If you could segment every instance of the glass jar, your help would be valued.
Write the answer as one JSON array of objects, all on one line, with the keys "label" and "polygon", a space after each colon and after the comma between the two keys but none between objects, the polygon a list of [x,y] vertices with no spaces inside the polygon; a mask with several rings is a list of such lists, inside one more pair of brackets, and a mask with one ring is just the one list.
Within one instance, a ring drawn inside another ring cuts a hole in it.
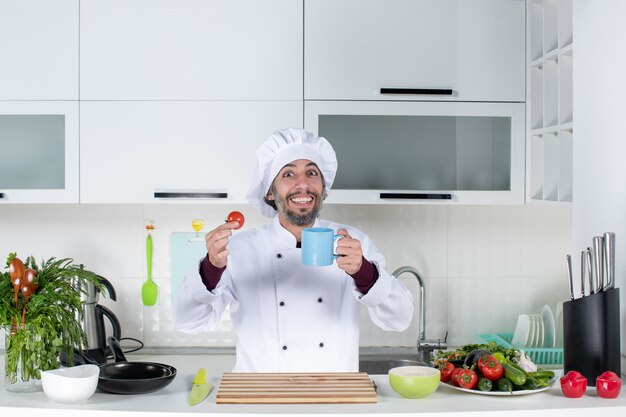
[{"label": "glass jar", "polygon": [[41,390],[40,371],[36,355],[29,349],[39,336],[27,325],[24,329],[20,326],[9,326],[4,328],[5,334],[5,387],[7,391],[14,392],[31,392]]}]

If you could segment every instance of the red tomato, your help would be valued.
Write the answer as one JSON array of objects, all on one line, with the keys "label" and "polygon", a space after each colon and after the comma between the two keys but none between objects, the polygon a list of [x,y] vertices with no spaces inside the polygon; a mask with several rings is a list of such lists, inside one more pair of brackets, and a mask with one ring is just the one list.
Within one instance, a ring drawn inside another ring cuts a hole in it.
[{"label": "red tomato", "polygon": [[455,370],[456,369],[454,365],[448,362],[441,362],[438,367],[440,371],[440,378],[441,382],[447,382],[451,380],[452,376],[452,375]]},{"label": "red tomato", "polygon": [[244,224],[245,220],[244,216],[241,212],[237,211],[232,211],[234,212],[229,213],[227,217],[227,222],[231,222],[235,221],[239,223],[239,226],[234,229],[240,229]]},{"label": "red tomato", "polygon": [[565,397],[572,398],[578,398],[583,396],[586,390],[587,384],[587,379],[580,373],[576,371],[569,371],[568,373],[560,378],[561,388],[563,393]]},{"label": "red tomato", "polygon": [[477,364],[478,368],[485,378],[493,381],[497,380],[501,378],[503,374],[503,368],[501,364],[491,355],[485,355],[479,359]]},{"label": "red tomato", "polygon": [[457,368],[452,372],[451,377],[451,383],[458,386],[459,384],[458,380],[462,375],[464,371],[464,369],[462,368]]},{"label": "red tomato", "polygon": [[610,371],[606,371],[596,378],[596,389],[599,396],[603,398],[615,398],[619,395],[621,388],[622,383],[621,379],[618,375]]},{"label": "red tomato", "polygon": [[478,382],[478,377],[476,373],[470,369],[463,369],[459,377],[458,375],[457,381],[458,385],[462,388],[471,389],[475,388]]}]

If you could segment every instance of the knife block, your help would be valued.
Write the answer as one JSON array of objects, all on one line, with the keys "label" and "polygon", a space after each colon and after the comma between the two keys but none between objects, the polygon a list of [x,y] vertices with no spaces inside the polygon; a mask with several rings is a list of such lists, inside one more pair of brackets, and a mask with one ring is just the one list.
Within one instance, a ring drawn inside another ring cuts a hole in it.
[{"label": "knife block", "polygon": [[619,291],[616,287],[606,291],[569,301],[563,304],[564,373],[574,369],[585,376],[589,386],[595,386],[597,377],[603,372],[608,370],[620,375],[620,322]]}]

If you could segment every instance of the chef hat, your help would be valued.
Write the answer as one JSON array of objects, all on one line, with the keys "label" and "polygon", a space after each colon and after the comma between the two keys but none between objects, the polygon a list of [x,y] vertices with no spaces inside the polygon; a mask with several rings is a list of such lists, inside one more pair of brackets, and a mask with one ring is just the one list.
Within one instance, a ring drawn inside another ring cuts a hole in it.
[{"label": "chef hat", "polygon": [[337,161],[335,153],[329,142],[324,137],[318,137],[313,134],[297,128],[289,128],[279,130],[270,135],[258,149],[256,153],[257,161],[256,175],[248,191],[246,198],[262,215],[273,219],[277,212],[263,201],[277,173],[287,164],[298,159],[306,159],[315,163],[323,174],[327,190],[331,188],[337,169]]}]

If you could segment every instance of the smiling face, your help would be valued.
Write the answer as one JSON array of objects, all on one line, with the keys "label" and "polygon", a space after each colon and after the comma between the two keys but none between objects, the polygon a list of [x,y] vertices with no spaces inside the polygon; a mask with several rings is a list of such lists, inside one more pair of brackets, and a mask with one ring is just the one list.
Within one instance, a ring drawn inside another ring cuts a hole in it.
[{"label": "smiling face", "polygon": [[309,160],[301,159],[287,164],[281,169],[272,183],[266,199],[275,203],[281,225],[287,226],[286,222],[299,228],[312,226],[320,212],[325,194],[323,179],[322,175],[317,165]]}]

